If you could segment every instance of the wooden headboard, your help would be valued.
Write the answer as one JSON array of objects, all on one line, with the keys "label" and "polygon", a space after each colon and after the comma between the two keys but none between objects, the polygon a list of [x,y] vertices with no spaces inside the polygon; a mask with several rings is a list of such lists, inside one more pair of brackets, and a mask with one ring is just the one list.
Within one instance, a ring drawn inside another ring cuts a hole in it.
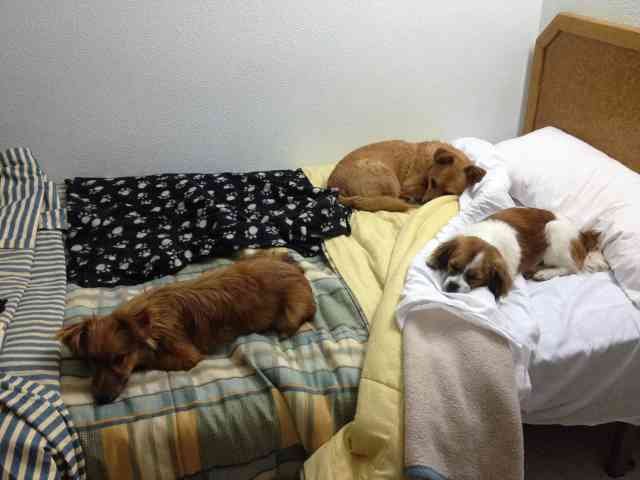
[{"label": "wooden headboard", "polygon": [[636,171],[640,172],[640,29],[633,28],[570,14],[563,13],[558,15],[537,38],[529,85],[527,109],[523,134],[547,126],[555,126],[589,143]]}]

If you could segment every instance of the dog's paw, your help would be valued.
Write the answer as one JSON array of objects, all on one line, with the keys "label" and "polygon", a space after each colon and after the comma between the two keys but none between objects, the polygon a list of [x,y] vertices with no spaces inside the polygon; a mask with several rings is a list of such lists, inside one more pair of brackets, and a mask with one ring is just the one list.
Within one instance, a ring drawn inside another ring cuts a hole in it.
[{"label": "dog's paw", "polygon": [[547,272],[547,271],[543,270],[539,270],[529,277],[531,279],[537,281],[545,281],[550,279],[551,278]]},{"label": "dog's paw", "polygon": [[563,275],[567,273],[564,269],[552,268],[547,268],[536,271],[533,275],[532,279],[536,281],[546,281],[559,276]]}]

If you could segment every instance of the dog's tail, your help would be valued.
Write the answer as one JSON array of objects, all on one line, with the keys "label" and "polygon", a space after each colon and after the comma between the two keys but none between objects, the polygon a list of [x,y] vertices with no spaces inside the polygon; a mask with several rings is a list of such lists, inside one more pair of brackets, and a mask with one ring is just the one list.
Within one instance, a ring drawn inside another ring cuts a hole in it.
[{"label": "dog's tail", "polygon": [[356,209],[373,212],[383,210],[397,212],[404,212],[413,207],[410,204],[399,198],[388,196],[373,196],[369,197],[361,196],[344,196],[340,195],[339,200],[342,204]]},{"label": "dog's tail", "polygon": [[589,230],[581,231],[579,238],[586,252],[583,264],[583,270],[589,272],[609,271],[609,266],[600,248],[600,232],[591,229]]}]

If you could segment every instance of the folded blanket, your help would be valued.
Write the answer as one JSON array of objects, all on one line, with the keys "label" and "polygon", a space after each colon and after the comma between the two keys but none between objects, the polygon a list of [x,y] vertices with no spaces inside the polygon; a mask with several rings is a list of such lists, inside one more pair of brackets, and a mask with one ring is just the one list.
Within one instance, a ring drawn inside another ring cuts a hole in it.
[{"label": "folded blanket", "polygon": [[442,292],[440,275],[426,266],[426,260],[438,244],[457,234],[464,226],[479,221],[501,209],[514,206],[509,194],[509,179],[493,147],[486,142],[474,139],[463,139],[453,143],[488,171],[483,181],[461,197],[461,211],[439,234],[420,251],[411,264],[400,304],[397,309],[397,322],[404,329],[405,405],[405,473],[411,477],[433,480],[450,479],[523,479],[523,449],[519,395],[524,398],[530,389],[527,369],[530,355],[539,337],[537,326],[528,315],[529,299],[523,277],[517,277],[513,290],[498,303],[487,288],[477,289],[465,294]]},{"label": "folded blanket", "polygon": [[350,209],[337,202],[337,192],[313,187],[301,170],[278,170],[266,172],[206,174],[174,174],[113,178],[77,178],[66,181],[68,221],[67,249],[68,253],[67,272],[68,281],[84,287],[132,285],[177,272],[186,265],[214,257],[227,255],[243,248],[278,247],[287,246],[306,256],[318,255],[322,239],[350,233],[348,221]]},{"label": "folded blanket", "polygon": [[523,442],[520,412],[513,372],[513,359],[506,340],[445,310],[418,311],[406,324],[403,333],[405,396],[405,474],[411,478],[431,480],[453,479],[462,480],[523,479]]}]

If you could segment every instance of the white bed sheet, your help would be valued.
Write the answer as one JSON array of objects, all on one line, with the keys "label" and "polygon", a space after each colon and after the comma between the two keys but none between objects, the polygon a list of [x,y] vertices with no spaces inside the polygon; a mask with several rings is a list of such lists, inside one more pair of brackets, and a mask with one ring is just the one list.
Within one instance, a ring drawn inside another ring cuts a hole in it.
[{"label": "white bed sheet", "polygon": [[523,419],[525,423],[541,424],[590,425],[622,420],[640,426],[640,311],[629,300],[608,271],[595,274],[574,275],[543,282],[527,282],[531,299],[531,315],[538,323],[540,334],[537,346],[532,353],[529,369],[532,390],[523,406]]}]

